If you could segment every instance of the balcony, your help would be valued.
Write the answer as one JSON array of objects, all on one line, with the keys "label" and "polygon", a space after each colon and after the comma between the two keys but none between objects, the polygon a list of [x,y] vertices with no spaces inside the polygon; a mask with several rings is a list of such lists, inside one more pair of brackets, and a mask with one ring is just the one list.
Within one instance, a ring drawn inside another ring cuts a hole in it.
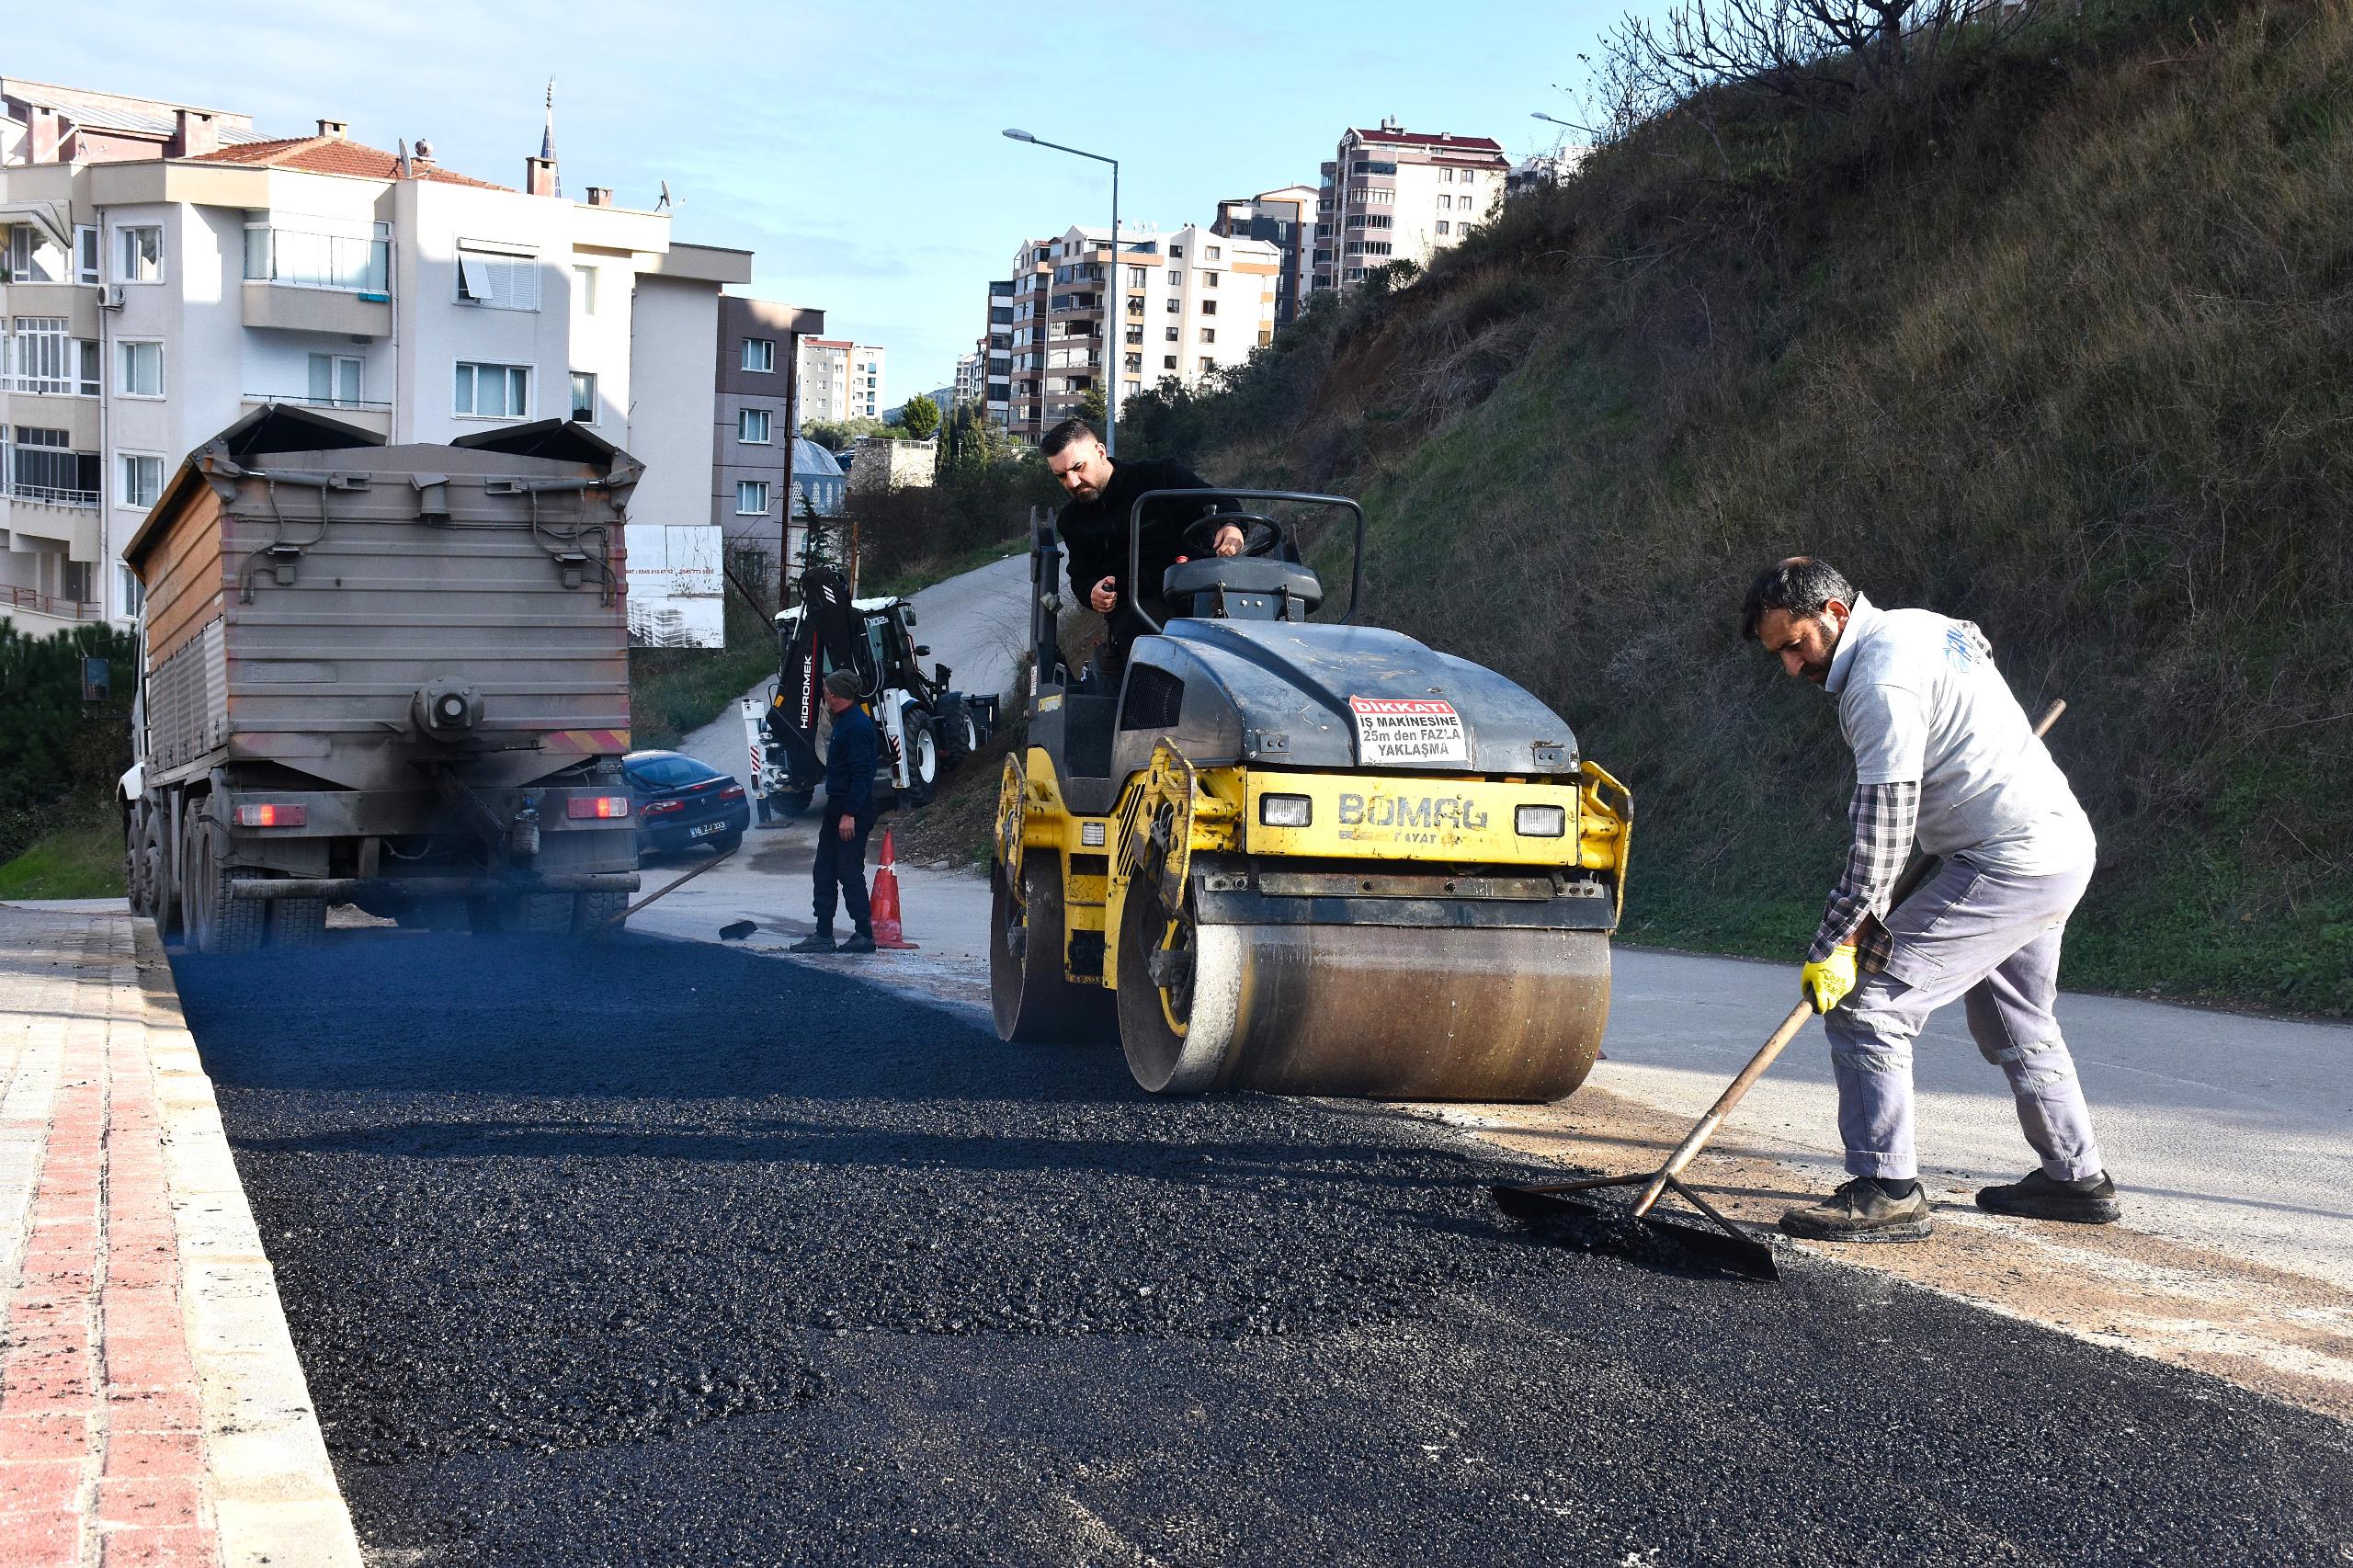
[{"label": "balcony", "polygon": [[244,309],[246,326],[377,337],[390,336],[392,315],[389,295],[389,241],[316,233],[267,227],[245,229]]},{"label": "balcony", "polygon": [[315,398],[304,393],[276,393],[247,392],[241,393],[241,404],[247,409],[271,403],[312,408],[336,421],[369,431],[389,439],[392,434],[392,404],[387,402]]},{"label": "balcony", "polygon": [[97,601],[63,598],[18,586],[0,585],[0,614],[33,614],[71,621],[92,621],[103,619],[103,606]]}]

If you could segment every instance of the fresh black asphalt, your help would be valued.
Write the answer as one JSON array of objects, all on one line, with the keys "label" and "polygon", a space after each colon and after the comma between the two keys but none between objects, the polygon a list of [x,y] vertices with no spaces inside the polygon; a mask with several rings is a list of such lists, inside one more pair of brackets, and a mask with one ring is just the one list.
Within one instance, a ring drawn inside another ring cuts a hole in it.
[{"label": "fresh black asphalt", "polygon": [[734,949],[631,937],[587,948],[341,931],[322,949],[176,965],[346,1494],[372,1558],[400,1563],[1605,1564],[2339,1564],[2353,1561],[2353,1443],[2339,1424],[1863,1274],[1799,1262],[1778,1287],[1680,1275],[1535,1244],[1492,1210],[1483,1183],[1516,1169],[1411,1119],[1250,1096],[1156,1101],[1134,1089],[1115,1050],[1005,1046],[983,1025],[844,977]]}]

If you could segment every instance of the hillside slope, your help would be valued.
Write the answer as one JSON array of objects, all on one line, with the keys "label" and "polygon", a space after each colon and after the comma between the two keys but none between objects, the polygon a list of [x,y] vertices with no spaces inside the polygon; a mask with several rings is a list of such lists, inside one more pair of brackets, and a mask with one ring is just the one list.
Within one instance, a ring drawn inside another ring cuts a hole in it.
[{"label": "hillside slope", "polygon": [[1196,455],[1211,473],[1358,490],[1375,517],[1371,616],[1522,679],[1572,720],[1587,751],[1632,784],[1641,809],[1627,933],[1636,938],[1793,958],[1840,860],[1849,767],[1826,701],[1738,640],[1737,603],[1752,572],[1790,552],[1824,554],[1881,605],[1926,605],[1980,622],[2023,699],[2072,704],[2052,744],[2101,830],[2103,869],[2070,936],[2070,983],[2346,1012],[2353,998],[2353,19],[2334,4],[2088,21],[1954,78],[1937,119],[1913,136],[1751,109],[1720,158],[1686,127],[1660,122],[1602,153],[1563,191],[1526,199],[1410,286],[1313,313],[1221,396],[1138,411],[1122,434]]}]

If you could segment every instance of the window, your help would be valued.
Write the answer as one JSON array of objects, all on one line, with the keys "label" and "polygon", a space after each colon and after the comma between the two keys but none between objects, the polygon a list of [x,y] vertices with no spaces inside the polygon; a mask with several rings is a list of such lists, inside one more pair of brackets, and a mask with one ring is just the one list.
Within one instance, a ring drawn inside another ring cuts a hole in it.
[{"label": "window", "polygon": [[739,411],[739,442],[743,444],[772,444],[771,411],[765,409],[746,408]]},{"label": "window", "polygon": [[1445,237],[1450,233],[1450,225],[1449,222],[1444,220],[1435,222],[1434,227],[1436,234]]},{"label": "window", "polygon": [[1140,374],[1142,368],[1142,356],[1138,354],[1125,355],[1123,368],[1127,372]]},{"label": "window", "polygon": [[1166,271],[1166,282],[1173,286],[1181,285],[1183,280],[1183,270],[1176,268],[1171,268]]},{"label": "window", "polygon": [[1198,361],[1199,372],[1206,373],[1212,371],[1215,368],[1215,361],[1213,358],[1208,357],[1201,357]]},{"label": "window", "polygon": [[118,597],[120,614],[126,617],[135,617],[144,609],[144,585],[126,563],[118,561],[116,564],[118,583]]},{"label": "window", "polygon": [[595,373],[574,371],[571,375],[571,420],[592,425],[597,422],[597,377]]},{"label": "window", "polygon": [[159,282],[162,278],[162,229],[158,226],[133,226],[118,229],[117,280],[128,283]]},{"label": "window", "polygon": [[1206,315],[1213,315],[1217,313],[1217,301],[1204,300],[1200,304],[1201,312]]},{"label": "window", "polygon": [[9,228],[5,280],[13,283],[46,283],[65,281],[66,261],[58,249],[30,225],[19,222]]},{"label": "window", "polygon": [[74,233],[74,262],[75,282],[94,286],[101,281],[100,257],[101,254],[100,230],[93,225],[77,227]]},{"label": "window", "polygon": [[95,340],[76,340],[74,347],[78,362],[75,379],[75,392],[77,395],[96,398],[101,393],[102,360],[101,344]]},{"label": "window", "polygon": [[1169,253],[1172,259],[1182,259],[1184,256],[1184,247],[1179,244],[1171,244]]},{"label": "window", "polygon": [[355,357],[314,353],[308,356],[309,401],[313,405],[346,407],[358,405],[362,398],[362,360]]},{"label": "window", "polygon": [[1199,340],[1204,343],[1213,343],[1215,339],[1215,328],[1203,327],[1199,329]]},{"label": "window", "polygon": [[1204,287],[1213,289],[1218,288],[1221,274],[1213,272],[1206,272],[1202,274]]},{"label": "window", "polygon": [[460,361],[456,366],[453,413],[459,416],[487,418],[519,418],[527,416],[529,404],[530,367]]},{"label": "window", "polygon": [[492,250],[460,244],[458,251],[458,301],[494,309],[534,312],[540,308],[539,266],[535,256]]},{"label": "window", "polygon": [[766,516],[769,508],[769,483],[766,481],[739,481],[737,484],[736,513],[740,516]]},{"label": "window", "polygon": [[746,372],[772,373],[774,369],[775,342],[763,338],[746,338],[742,341],[741,369]]},{"label": "window", "polygon": [[1451,195],[1442,193],[1437,199],[1437,205],[1439,210],[1448,210],[1452,208],[1453,199]]},{"label": "window", "polygon": [[118,343],[119,351],[117,392],[119,397],[159,398],[163,396],[163,346],[160,342],[121,341]]},{"label": "window", "polygon": [[1179,313],[1181,310],[1181,301],[1173,297],[1165,300],[1165,310],[1167,313]]},{"label": "window", "polygon": [[142,511],[153,506],[161,494],[163,459],[159,456],[126,452],[119,454],[119,476],[118,506]]},{"label": "window", "polygon": [[1164,369],[1173,372],[1178,369],[1178,358],[1174,355],[1164,356]]},{"label": "window", "polygon": [[575,307],[581,313],[592,315],[597,312],[597,290],[598,268],[592,266],[575,265],[573,269],[575,283],[574,297]]},{"label": "window", "polygon": [[1455,178],[1455,172],[1451,167],[1441,169],[1439,177],[1442,183],[1452,183]]},{"label": "window", "polygon": [[1222,259],[1222,247],[1215,245],[1209,245],[1204,247],[1204,258],[1212,261]]},{"label": "window", "polygon": [[68,560],[61,564],[61,597],[80,603],[90,603],[94,600],[93,562]]},{"label": "window", "polygon": [[1178,341],[1181,335],[1178,325],[1171,324],[1165,327],[1165,335],[1166,340],[1172,342]]},{"label": "window", "polygon": [[1127,269],[1127,285],[1131,288],[1142,288],[1146,286],[1149,275],[1146,267],[1131,267]]}]

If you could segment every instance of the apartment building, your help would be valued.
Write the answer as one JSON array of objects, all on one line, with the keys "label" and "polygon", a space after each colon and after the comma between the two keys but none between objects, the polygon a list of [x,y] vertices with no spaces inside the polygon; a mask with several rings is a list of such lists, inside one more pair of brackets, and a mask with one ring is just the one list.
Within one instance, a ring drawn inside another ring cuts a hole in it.
[{"label": "apartment building", "polygon": [[799,371],[801,401],[801,423],[836,423],[855,418],[880,418],[885,403],[885,351],[881,347],[831,339],[811,338],[803,344]]},{"label": "apartment building", "polygon": [[1376,129],[1348,129],[1339,142],[1335,160],[1323,164],[1310,287],[1347,290],[1361,281],[1367,270],[1400,259],[1425,266],[1434,254],[1457,243],[1501,200],[1512,165],[1495,140],[1447,133],[1427,134],[1404,131],[1394,119],[1383,119]]},{"label": "apartment building", "polygon": [[1313,284],[1312,256],[1319,198],[1318,190],[1302,185],[1287,187],[1245,198],[1222,201],[1212,230],[1221,236],[1270,241],[1277,248],[1279,260],[1275,322],[1279,329],[1290,324],[1304,309]]},{"label": "apartment building", "polygon": [[943,406],[943,413],[947,413],[968,403],[978,401],[982,394],[983,369],[985,362],[986,339],[983,338],[976,346],[975,351],[960,357],[956,361],[950,392],[950,402]]},{"label": "apartment building", "polygon": [[1222,236],[1196,224],[1168,233],[1146,228],[1121,231],[1115,253],[1108,228],[1075,226],[1055,237],[1028,242],[1015,256],[1007,429],[1033,445],[1053,425],[1074,414],[1092,388],[1114,394],[1110,363],[1117,363],[1116,394],[1122,401],[1167,379],[1191,386],[1205,375],[1243,363],[1274,331],[1280,269],[1279,251],[1271,241]]},{"label": "apartment building", "polygon": [[1002,426],[1008,422],[1010,399],[1011,341],[1015,285],[1011,278],[991,280],[988,285],[986,332],[976,341],[976,350],[983,358],[981,395],[985,417]]},{"label": "apartment building", "polygon": [[774,587],[798,551],[796,465],[801,460],[793,413],[797,401],[798,369],[807,340],[822,336],[825,327],[823,311],[734,296],[719,300],[710,521],[719,529],[732,563],[755,572]]},{"label": "apartment building", "polygon": [[718,642],[720,537],[710,519],[713,453],[709,423],[721,286],[749,280],[749,253],[674,242],[667,213],[626,210],[601,187],[580,204],[556,198],[554,160],[528,156],[519,190],[440,167],[425,141],[395,153],[351,141],[342,121],[321,120],[310,136],[262,138],[240,116],[176,105],[1,80],[0,316],[7,324],[0,406],[0,612],[28,629],[136,617],[142,597],[119,552],[186,452],[256,405],[303,403],[399,442],[443,442],[491,424],[574,417],[644,461],[627,540],[632,630],[665,626],[669,641]]}]

